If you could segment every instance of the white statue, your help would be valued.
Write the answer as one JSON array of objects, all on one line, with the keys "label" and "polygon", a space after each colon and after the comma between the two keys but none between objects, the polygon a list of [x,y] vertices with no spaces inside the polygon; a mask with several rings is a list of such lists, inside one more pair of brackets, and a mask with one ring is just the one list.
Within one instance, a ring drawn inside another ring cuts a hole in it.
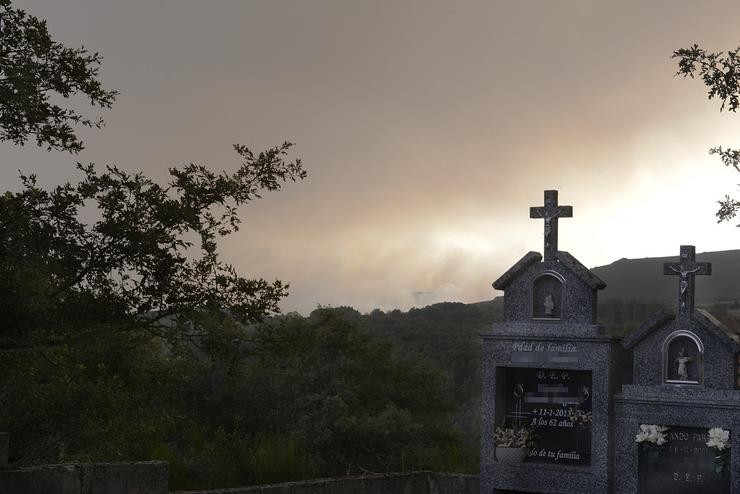
[{"label": "white statue", "polygon": [[687,364],[692,362],[692,358],[685,356],[685,348],[682,348],[677,357],[674,361],[677,362],[678,366],[677,372],[681,380],[688,380]]},{"label": "white statue", "polygon": [[552,316],[555,305],[551,294],[549,294],[545,297],[544,301],[544,305],[545,313],[548,316]]}]

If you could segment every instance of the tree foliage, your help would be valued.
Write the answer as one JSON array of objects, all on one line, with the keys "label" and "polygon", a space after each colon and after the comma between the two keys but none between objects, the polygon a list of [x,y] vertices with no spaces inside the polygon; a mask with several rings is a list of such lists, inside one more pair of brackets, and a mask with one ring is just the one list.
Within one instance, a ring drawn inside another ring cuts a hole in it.
[{"label": "tree foliage", "polygon": [[[102,171],[91,165],[77,165],[81,180],[45,190],[33,176],[21,175],[21,190],[0,195],[0,411],[0,429],[11,434],[10,460],[14,466],[75,461],[122,461],[156,459],[169,461],[172,488],[224,487],[371,471],[379,472],[429,468],[449,470],[462,463],[458,433],[453,424],[454,400],[446,375],[424,359],[402,356],[358,326],[363,316],[351,309],[318,309],[308,319],[297,316],[274,317],[289,287],[281,282],[244,278],[218,256],[219,239],[239,229],[238,209],[266,192],[307,176],[299,159],[289,161],[290,142],[258,154],[241,145],[234,146],[243,163],[234,173],[216,173],[196,164],[171,169],[168,183],[160,185],[140,173],[129,173],[111,165]],[[48,148],[78,153],[83,147],[73,127],[103,125],[51,102],[57,97],[86,96],[93,106],[109,107],[116,95],[98,82],[99,55],[65,47],[51,39],[44,22],[11,7],[10,0],[0,0],[0,139],[23,145],[30,137]]]},{"label": "tree foliage", "polygon": [[[727,109],[732,112],[736,112],[740,103],[740,47],[726,52],[708,52],[695,44],[690,47],[677,50],[673,53],[672,58],[678,59],[678,71],[676,75],[693,78],[699,77],[707,87],[709,99],[717,98],[721,101],[720,111]],[[740,201],[727,195],[718,202],[720,206],[716,214],[719,222],[733,219],[740,211]],[[731,166],[740,172],[740,150],[718,146],[709,150],[709,154],[717,154],[725,166]]]},{"label": "tree foliage", "polygon": [[83,149],[83,142],[75,135],[74,126],[101,127],[104,123],[101,118],[93,119],[85,117],[73,108],[60,106],[50,101],[53,96],[67,99],[73,96],[86,97],[91,105],[109,109],[118,92],[104,89],[98,78],[101,56],[97,53],[90,53],[84,47],[72,49],[52,39],[45,22],[12,7],[10,0],[0,0],[0,140],[22,145],[32,136],[39,146],[76,153]]},{"label": "tree foliage", "polygon": [[0,407],[3,411],[0,421],[0,430],[10,433],[10,461],[15,466],[70,462],[128,461],[147,458],[157,442],[166,436],[177,424],[182,379],[177,377],[186,375],[187,368],[161,356],[160,346],[156,339],[139,334],[121,333],[79,342],[22,352],[0,352]]},{"label": "tree foliage", "polygon": [[[238,344],[197,346],[178,340],[162,347],[160,339],[143,333],[125,333],[21,353],[13,352],[0,361],[0,404],[5,412],[0,418],[0,429],[11,432],[11,460],[14,465],[68,461],[108,461],[156,458],[170,463],[172,489],[214,488],[368,472],[408,471],[425,467],[449,471],[461,466],[459,434],[451,421],[455,406],[442,373],[428,362],[399,355],[390,344],[369,334],[338,310],[318,308],[309,318],[293,315],[276,317],[261,325],[244,326],[221,312],[201,322],[214,328],[209,335],[243,335]],[[215,338],[224,343],[230,338]]]},{"label": "tree foliage", "polygon": [[[306,177],[300,159],[290,162],[285,159],[291,146],[289,142],[256,155],[244,146],[234,146],[244,162],[234,174],[216,173],[195,164],[170,169],[171,181],[164,187],[139,174],[130,174],[112,166],[100,173],[91,165],[78,167],[84,178],[75,185],[68,183],[47,191],[38,186],[34,176],[22,176],[23,188],[19,193],[7,192],[0,198],[0,350],[21,350],[64,344],[136,329],[170,338],[201,338],[205,330],[191,315],[200,311],[225,311],[244,324],[256,322],[278,311],[277,302],[286,295],[287,286],[280,282],[244,278],[218,256],[217,240],[239,229],[238,208],[267,191],[279,190],[283,182]],[[187,327],[174,328],[171,319],[190,319]],[[82,212],[98,218],[88,224],[81,219]]]},{"label": "tree foliage", "polygon": [[405,359],[393,354],[390,344],[369,335],[339,311],[320,307],[307,318],[290,318],[278,327],[266,326],[271,344],[268,351],[255,360],[249,372],[249,389],[253,399],[274,412],[260,420],[262,427],[288,437],[295,437],[305,450],[315,454],[310,463],[312,470],[325,474],[340,475],[351,473],[401,471],[434,466],[434,451],[448,453],[457,443],[457,438],[451,427],[454,407],[450,394],[446,393],[444,375],[419,359]]},{"label": "tree foliage", "polygon": [[[443,374],[427,363],[398,356],[387,342],[370,335],[340,310],[321,308],[306,318],[296,315],[281,316],[261,325],[245,329],[251,336],[236,358],[207,358],[191,353],[198,376],[183,386],[187,418],[157,452],[158,458],[168,460],[173,470],[172,484],[179,489],[239,485],[372,472],[407,471],[420,468],[439,468],[447,470],[453,461],[460,461],[458,434],[452,424],[454,405],[446,388]],[[183,347],[181,353],[187,354],[193,347]]]}]

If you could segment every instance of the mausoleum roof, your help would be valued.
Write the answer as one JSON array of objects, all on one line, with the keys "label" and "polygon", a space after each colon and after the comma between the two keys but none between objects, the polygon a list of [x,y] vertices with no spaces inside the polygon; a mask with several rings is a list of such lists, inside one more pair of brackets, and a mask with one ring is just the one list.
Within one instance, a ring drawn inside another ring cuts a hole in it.
[{"label": "mausoleum roof", "polygon": [[737,349],[740,349],[740,334],[730,329],[704,309],[697,309],[694,313],[695,319],[699,320],[704,326],[711,330],[713,329],[729,344]]},{"label": "mausoleum roof", "polygon": [[644,322],[634,331],[622,340],[623,348],[630,349],[635,346],[647,336],[655,330],[671,320],[675,319],[675,315],[664,309],[660,309]]},{"label": "mausoleum roof", "polygon": [[603,289],[606,287],[606,283],[598,277],[572,255],[565,251],[558,251],[556,255],[557,259],[560,261],[582,280],[592,289]]},{"label": "mausoleum roof", "polygon": [[[574,273],[577,277],[583,281],[592,289],[602,289],[606,287],[606,283],[598,277],[573,256],[569,253],[565,251],[557,251],[555,258],[564,266]],[[525,271],[530,265],[542,261],[542,256],[539,252],[530,251],[494,282],[493,287],[498,290],[502,290],[521,273]]]},{"label": "mausoleum roof", "polygon": [[495,289],[502,290],[522,272],[526,270],[531,264],[541,261],[542,257],[540,253],[534,251],[530,251],[495,281],[492,284]]},{"label": "mausoleum roof", "polygon": [[[701,309],[696,309],[691,316],[693,320],[697,322],[704,328],[718,337],[726,344],[736,350],[740,350],[740,335],[726,326],[705,310]],[[623,348],[630,349],[635,346],[646,337],[654,331],[662,326],[666,323],[676,318],[674,314],[664,309],[660,309],[633,332],[622,340]]]}]

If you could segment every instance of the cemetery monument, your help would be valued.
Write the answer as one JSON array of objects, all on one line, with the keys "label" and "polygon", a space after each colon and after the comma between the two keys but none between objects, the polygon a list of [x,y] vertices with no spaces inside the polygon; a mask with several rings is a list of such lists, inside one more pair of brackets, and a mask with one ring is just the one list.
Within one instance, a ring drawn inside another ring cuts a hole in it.
[{"label": "cemetery monument", "polygon": [[[619,480],[616,492],[620,493],[723,494],[740,493],[740,456],[731,453],[739,450],[738,435],[740,428],[740,335],[731,331],[708,313],[694,307],[694,276],[711,274],[711,264],[696,262],[694,246],[681,246],[679,263],[665,263],[664,274],[678,276],[677,314],[659,311],[624,340],[623,345],[634,353],[633,384],[625,386],[616,398],[615,414],[618,433],[615,446],[617,466],[615,474]],[[720,430],[726,437],[722,449],[707,446],[712,429]],[[634,434],[654,426],[652,437],[644,434],[638,443]]]},{"label": "cemetery monument", "polygon": [[[572,207],[559,205],[557,191],[545,191],[544,207],[531,208],[530,217],[544,219],[544,256],[531,251],[493,283],[494,288],[504,291],[504,321],[493,325],[491,332],[483,334],[483,377],[481,431],[481,493],[503,493],[514,491],[576,494],[612,491],[612,452],[608,447],[614,438],[613,396],[626,377],[622,369],[629,369],[628,355],[618,338],[605,334],[604,328],[596,324],[597,293],[606,284],[567,252],[558,250],[558,218],[572,217]],[[507,463],[497,452],[494,436],[496,428],[517,428],[534,425],[535,443],[528,451],[526,459],[518,463]]]},{"label": "cemetery monument", "polygon": [[740,335],[728,329],[708,313],[695,307],[695,275],[711,275],[711,264],[696,261],[694,246],[681,246],[679,261],[665,264],[663,274],[677,276],[677,313],[660,310],[624,339],[608,334],[597,322],[597,293],[607,285],[567,252],[558,250],[558,219],[573,217],[572,207],[559,205],[557,191],[545,191],[544,207],[531,207],[530,217],[544,220],[544,255],[530,251],[492,284],[504,293],[504,322],[494,324],[490,332],[483,333],[480,494],[540,493],[545,494],[574,494],[578,493],[659,494],[740,493],[740,462],[738,434],[740,430]]}]

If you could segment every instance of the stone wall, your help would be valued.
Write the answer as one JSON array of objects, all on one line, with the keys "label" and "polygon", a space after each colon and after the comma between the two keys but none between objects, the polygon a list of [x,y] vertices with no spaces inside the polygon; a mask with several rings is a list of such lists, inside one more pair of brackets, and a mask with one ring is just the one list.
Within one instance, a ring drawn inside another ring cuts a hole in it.
[{"label": "stone wall", "polygon": [[162,462],[138,462],[130,463],[66,464],[41,466],[10,470],[0,470],[0,494],[168,494],[169,464]]},{"label": "stone wall", "polygon": [[479,476],[447,474],[421,471],[404,474],[382,474],[357,477],[351,477],[324,479],[228,489],[223,489],[200,491],[182,491],[171,494],[479,494]]},{"label": "stone wall", "polygon": [[177,493],[168,493],[168,464],[163,462],[139,462],[133,463],[68,464],[39,466],[10,470],[0,470],[0,494],[479,494],[479,476],[447,474],[424,471],[403,474],[379,474],[355,477],[321,479],[248,487],[199,491],[181,491]]}]

